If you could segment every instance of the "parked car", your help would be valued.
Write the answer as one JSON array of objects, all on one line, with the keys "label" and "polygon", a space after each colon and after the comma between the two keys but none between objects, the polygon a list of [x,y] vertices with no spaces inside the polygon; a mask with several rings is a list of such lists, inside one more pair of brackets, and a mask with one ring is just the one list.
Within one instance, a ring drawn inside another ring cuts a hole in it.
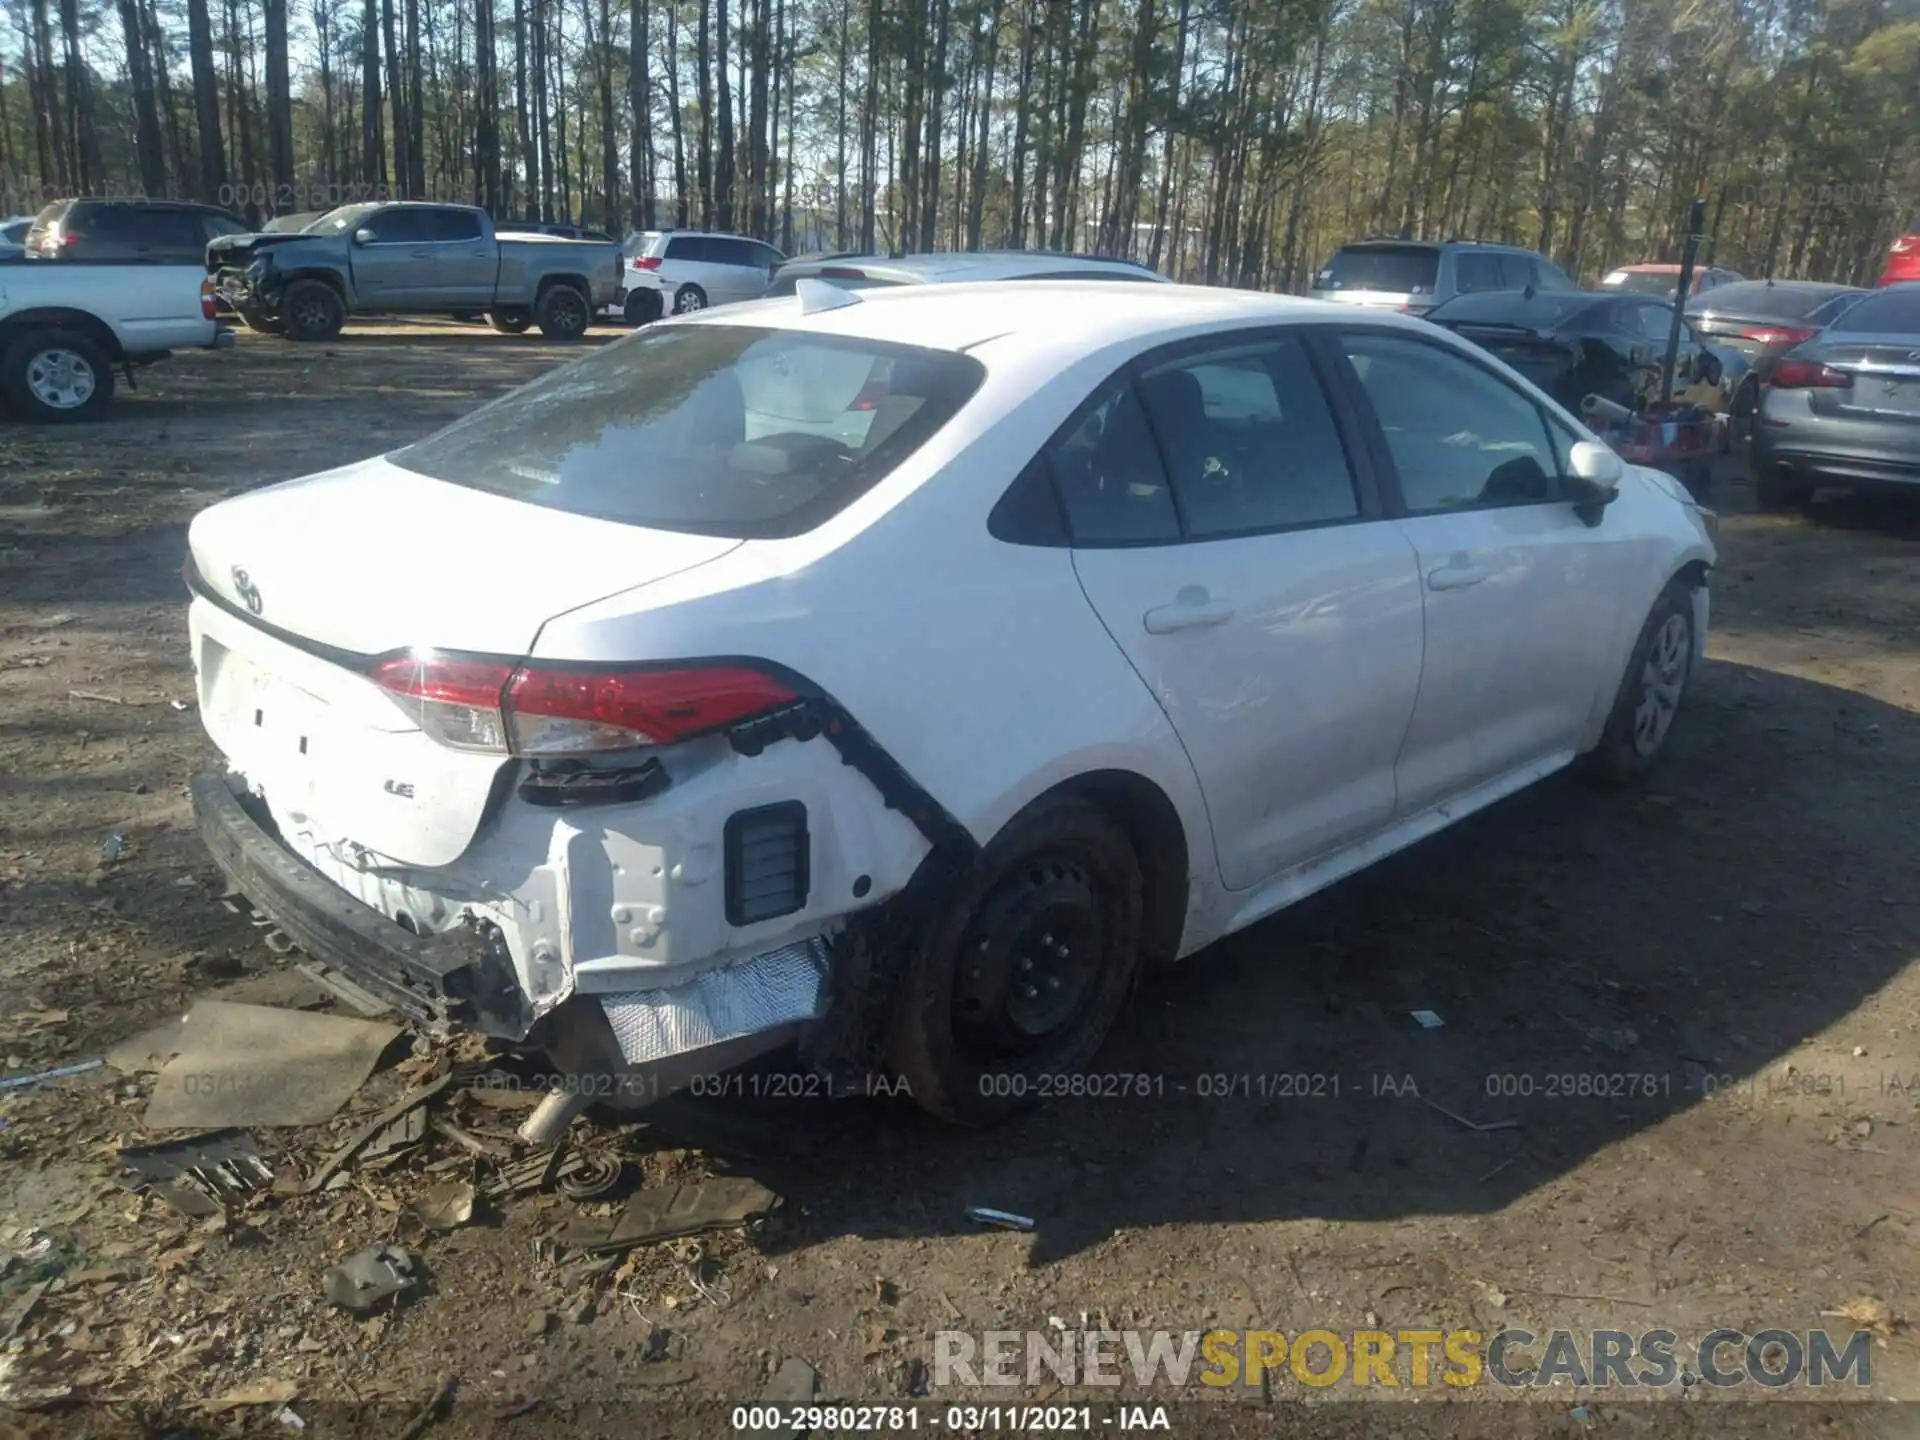
[{"label": "parked car", "polygon": [[23,258],[26,237],[32,225],[32,217],[16,217],[0,221],[0,260],[14,260]]},{"label": "parked car", "polygon": [[[1677,294],[1681,266],[1673,263],[1647,263],[1626,266],[1611,271],[1600,281],[1600,288],[1655,296],[1671,300]],[[1747,277],[1729,268],[1714,266],[1699,266],[1693,274],[1689,294],[1698,297],[1727,285],[1745,282]]]},{"label": "parked car", "polygon": [[246,231],[241,218],[215,207],[187,202],[77,198],[55,201],[35,215],[24,245],[28,258],[163,264],[204,264],[210,240]]},{"label": "parked car", "polygon": [[783,257],[776,248],[749,237],[693,231],[642,231],[629,237],[622,248],[627,258],[622,305],[629,323],[645,324],[665,313],[684,314],[714,306],[761,298]]},{"label": "parked car", "polygon": [[235,335],[218,324],[203,265],[105,264],[63,265],[20,263],[0,268],[0,396],[20,419],[48,424],[100,419],[111,409],[115,370],[157,363],[176,349],[228,347]]},{"label": "parked car", "polygon": [[556,238],[587,240],[609,243],[617,243],[614,236],[605,231],[578,226],[566,223],[531,221],[527,222],[509,222],[503,226],[497,226],[496,233],[545,235]]},{"label": "parked car", "polygon": [[1313,298],[1422,314],[1457,295],[1487,291],[1519,290],[1530,286],[1538,290],[1569,291],[1578,289],[1572,279],[1548,258],[1516,247],[1459,241],[1423,242],[1398,239],[1375,239],[1343,245],[1314,276],[1309,293]]},{"label": "parked car", "polygon": [[1734,351],[1746,361],[1746,370],[1728,405],[1728,413],[1741,425],[1750,420],[1775,358],[1809,339],[1870,291],[1854,287],[1813,282],[1764,280],[1739,282],[1717,288],[1711,295],[1698,297],[1687,306],[1688,322],[1699,335],[1723,352]]},{"label": "parked car", "polygon": [[[1593,394],[1633,410],[1657,403],[1673,314],[1673,305],[1633,293],[1613,294],[1573,291],[1506,291],[1459,296],[1428,312],[1426,319],[1476,343],[1539,386],[1562,405],[1577,413],[1586,395]],[[1721,404],[1722,360],[1683,322],[1675,370],[1675,399],[1717,412]]]},{"label": "parked car", "polygon": [[[423,1021],[475,1028],[545,1051],[568,1077],[522,1132],[548,1136],[590,1100],[636,1103],[799,1038],[807,1064],[858,1075],[886,1065],[927,1109],[967,1122],[1000,1118],[1088,1064],[1146,964],[1185,956],[1574,762],[1620,782],[1656,763],[1705,641],[1713,522],[1666,476],[1625,464],[1545,394],[1444,330],[1397,316],[1213,288],[1033,281],[834,291],[662,323],[560,369],[393,454],[227,500],[199,512],[188,532],[189,629],[202,719],[226,763],[190,785],[200,832],[224,874],[301,946]],[[387,533],[459,538],[410,548],[406,565],[366,568],[368,516]]]},{"label": "parked car", "polygon": [[207,268],[216,276],[218,291],[250,328],[283,334],[295,340],[323,340],[338,335],[349,313],[484,313],[495,330],[516,335],[536,324],[551,339],[576,339],[583,335],[597,310],[619,294],[620,259],[618,246],[537,236],[496,236],[485,212],[475,207],[404,202],[340,207],[296,234],[250,234],[228,237],[209,246]]},{"label": "parked car", "polygon": [[1920,282],[1903,282],[1871,292],[1813,337],[1774,360],[1761,400],[1753,435],[1754,480],[1759,503],[1774,510],[1803,503],[1818,486],[1913,491],[1920,486]]},{"label": "parked car", "polygon": [[1003,251],[997,252],[953,252],[891,258],[872,255],[831,255],[787,262],[779,268],[767,293],[770,297],[795,295],[800,279],[825,280],[838,288],[853,290],[900,285],[1046,279],[1057,280],[1077,279],[1134,282],[1171,283],[1166,277],[1138,262],[1096,256],[1042,252]]},{"label": "parked car", "polygon": [[1909,220],[1904,232],[1894,240],[1889,250],[1886,265],[1877,284],[1883,287],[1899,283],[1920,281],[1920,212],[1916,212]]}]

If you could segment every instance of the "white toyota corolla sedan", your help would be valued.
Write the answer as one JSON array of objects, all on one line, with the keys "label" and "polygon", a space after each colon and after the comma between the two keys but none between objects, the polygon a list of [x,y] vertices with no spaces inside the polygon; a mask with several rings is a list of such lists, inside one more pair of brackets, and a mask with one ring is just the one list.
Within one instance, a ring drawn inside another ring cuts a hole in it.
[{"label": "white toyota corolla sedan", "polygon": [[797,295],[657,325],[585,357],[395,453],[221,502],[190,528],[191,637],[202,717],[228,768],[193,782],[198,827],[230,881],[297,943],[426,1025],[475,1028],[545,1053],[563,1077],[531,1132],[600,1097],[637,1102],[798,1040],[806,1076],[886,1076],[935,1113],[992,1120],[1085,1067],[1146,965],[1185,956],[1576,761],[1623,781],[1656,760],[1705,641],[1714,520],[1663,474],[1625,464],[1543,394],[1482,352],[1419,320],[1308,301],[1192,287],[1039,282],[848,292],[808,280]]}]

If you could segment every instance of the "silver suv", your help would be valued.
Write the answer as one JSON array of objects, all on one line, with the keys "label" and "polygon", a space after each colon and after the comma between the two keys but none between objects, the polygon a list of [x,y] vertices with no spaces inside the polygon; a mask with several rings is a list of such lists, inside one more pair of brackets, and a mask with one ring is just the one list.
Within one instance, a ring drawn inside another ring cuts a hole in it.
[{"label": "silver suv", "polygon": [[1531,286],[1537,290],[1575,290],[1579,287],[1552,260],[1518,247],[1463,241],[1430,242],[1391,238],[1375,238],[1342,246],[1315,275],[1309,293],[1312,298],[1352,304],[1393,308],[1419,316],[1454,296],[1482,291],[1520,290]]}]

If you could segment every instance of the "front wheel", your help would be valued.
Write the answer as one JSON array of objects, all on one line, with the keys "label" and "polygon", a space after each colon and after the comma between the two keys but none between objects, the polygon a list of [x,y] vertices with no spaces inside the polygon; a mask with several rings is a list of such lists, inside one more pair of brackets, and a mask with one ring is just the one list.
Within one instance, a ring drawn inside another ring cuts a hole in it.
[{"label": "front wheel", "polygon": [[29,332],[13,340],[0,363],[0,389],[21,419],[41,423],[67,423],[100,419],[109,411],[115,389],[111,363],[99,345],[87,335],[74,330],[54,327]]},{"label": "front wheel", "polygon": [[1639,780],[1651,769],[1665,748],[1691,675],[1695,643],[1692,592],[1684,582],[1674,581],[1664,591],[1650,613],[1637,640],[1600,741],[1586,759],[1589,776],[1608,786],[1620,786]]},{"label": "front wheel", "polygon": [[981,1125],[1002,1120],[1037,1103],[1082,1069],[1105,1041],[1140,972],[1143,881],[1138,859],[1122,827],[1090,801],[1065,795],[1043,798],[1014,819],[959,878],[944,910],[908,963],[895,998],[888,1036],[888,1061],[922,1109],[958,1124]]},{"label": "front wheel", "polygon": [[701,311],[708,307],[708,298],[701,286],[689,284],[681,287],[676,293],[674,299],[674,314],[687,314]]},{"label": "front wheel", "polygon": [[340,295],[330,284],[316,280],[297,280],[288,286],[282,297],[280,309],[286,335],[296,341],[324,341],[336,338],[345,324],[345,307]]},{"label": "front wheel", "polygon": [[577,340],[585,334],[591,320],[591,306],[583,294],[569,285],[555,284],[540,296],[535,307],[534,318],[544,337],[551,340],[568,341]]}]

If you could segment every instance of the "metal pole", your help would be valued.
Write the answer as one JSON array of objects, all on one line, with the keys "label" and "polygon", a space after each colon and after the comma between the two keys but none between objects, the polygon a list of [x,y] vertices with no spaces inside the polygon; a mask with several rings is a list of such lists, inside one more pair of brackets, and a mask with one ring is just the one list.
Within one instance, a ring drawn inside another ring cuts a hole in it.
[{"label": "metal pole", "polygon": [[1690,202],[1670,330],[1662,368],[1662,382],[1658,397],[1659,411],[1664,415],[1671,406],[1673,382],[1686,302],[1690,292],[1697,251],[1704,232],[1706,208],[1704,200],[1697,198]]}]

